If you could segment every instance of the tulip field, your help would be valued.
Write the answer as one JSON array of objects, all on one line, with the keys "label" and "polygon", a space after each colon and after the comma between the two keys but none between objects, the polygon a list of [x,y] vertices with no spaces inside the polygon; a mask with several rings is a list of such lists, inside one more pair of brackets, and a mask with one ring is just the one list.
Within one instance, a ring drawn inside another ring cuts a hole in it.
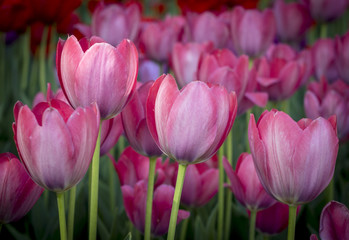
[{"label": "tulip field", "polygon": [[0,240],[72,240],[76,239],[103,240],[163,240],[231,240],[349,240],[349,0],[186,0],[125,0],[2,0],[0,7]]}]

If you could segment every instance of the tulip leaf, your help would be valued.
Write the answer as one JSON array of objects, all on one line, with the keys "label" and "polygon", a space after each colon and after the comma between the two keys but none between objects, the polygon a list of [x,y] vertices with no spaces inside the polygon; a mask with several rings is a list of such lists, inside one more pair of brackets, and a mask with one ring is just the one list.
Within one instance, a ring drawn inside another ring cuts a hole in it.
[{"label": "tulip leaf", "polygon": [[102,240],[108,240],[109,238],[109,233],[107,229],[107,228],[103,222],[100,217],[98,217],[97,226],[98,226],[98,230],[99,238]]},{"label": "tulip leaf", "polygon": [[200,216],[198,215],[195,220],[194,226],[195,236],[195,240],[199,240],[206,239],[207,237],[206,230],[204,225],[202,221]]},{"label": "tulip leaf", "polygon": [[10,225],[12,224],[6,224],[4,225],[11,234],[16,240],[30,240],[30,237],[23,233],[21,233],[14,228],[14,227]]},{"label": "tulip leaf", "polygon": [[132,234],[133,233],[129,232],[124,239],[125,240],[132,240]]}]

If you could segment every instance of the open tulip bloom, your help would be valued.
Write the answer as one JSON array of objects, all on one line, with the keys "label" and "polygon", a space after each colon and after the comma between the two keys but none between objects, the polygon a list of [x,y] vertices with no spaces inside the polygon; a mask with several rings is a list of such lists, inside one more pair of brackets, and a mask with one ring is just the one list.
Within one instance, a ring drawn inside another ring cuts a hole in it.
[{"label": "open tulip bloom", "polygon": [[294,239],[294,234],[295,220],[297,205],[303,204],[311,201],[317,197],[327,186],[333,177],[338,149],[338,139],[336,131],[336,118],[332,117],[328,120],[321,117],[314,120],[308,119],[302,119],[298,122],[293,121],[290,116],[282,112],[274,110],[266,111],[261,116],[256,125],[253,113],[251,117],[248,131],[250,147],[257,173],[265,190],[277,200],[290,205],[289,239]]},{"label": "open tulip bloom", "polygon": [[170,75],[161,75],[154,83],[149,92],[147,101],[146,114],[149,130],[155,141],[161,150],[171,158],[179,162],[178,173],[169,229],[168,239],[174,239],[177,215],[183,184],[186,169],[187,165],[202,162],[213,156],[222,144],[227,136],[233,124],[237,110],[237,101],[235,92],[228,93],[224,87],[216,85],[209,85],[200,81],[195,81],[190,83],[179,91],[175,79]]}]

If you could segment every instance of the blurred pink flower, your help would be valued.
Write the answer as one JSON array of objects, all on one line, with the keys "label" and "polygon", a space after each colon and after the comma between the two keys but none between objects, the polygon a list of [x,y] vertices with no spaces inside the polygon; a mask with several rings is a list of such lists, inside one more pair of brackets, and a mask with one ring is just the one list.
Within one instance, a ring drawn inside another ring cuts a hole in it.
[{"label": "blurred pink flower", "polygon": [[346,0],[337,0],[335,3],[331,0],[301,0],[301,1],[309,10],[312,16],[315,20],[324,22],[333,20],[341,16],[345,11],[348,5],[348,1]]},{"label": "blurred pink flower", "polygon": [[336,55],[335,61],[337,69],[338,72],[340,77],[348,84],[349,84],[349,34],[349,30],[345,35],[341,37],[337,36],[335,42],[335,57]]}]

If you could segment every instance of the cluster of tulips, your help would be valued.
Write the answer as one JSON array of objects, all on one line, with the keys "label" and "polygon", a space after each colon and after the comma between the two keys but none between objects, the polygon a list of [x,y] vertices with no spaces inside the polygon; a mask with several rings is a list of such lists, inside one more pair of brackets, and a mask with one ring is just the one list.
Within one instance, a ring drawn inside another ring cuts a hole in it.
[{"label": "cluster of tulips", "polygon": [[[16,230],[16,222],[25,216],[40,198],[47,208],[51,192],[56,193],[58,210],[59,232],[49,236],[64,239],[141,239],[161,238],[174,239],[255,239],[257,227],[259,237],[281,239],[298,239],[349,240],[349,198],[342,186],[348,188],[349,181],[339,175],[348,176],[348,152],[346,148],[349,137],[349,41],[348,20],[341,20],[349,6],[348,0],[304,0],[289,2],[282,0],[269,1],[263,10],[255,8],[258,1],[253,1],[254,9],[239,5],[239,1],[216,1],[199,12],[193,12],[200,1],[179,2],[184,14],[153,19],[146,18],[141,10],[150,8],[134,1],[124,4],[107,1],[89,1],[90,25],[78,18],[88,13],[81,0],[46,1],[28,0],[18,1],[0,1],[1,59],[0,75],[3,100],[0,113],[5,114],[6,104],[10,104],[13,134],[7,141],[14,144],[18,155],[9,152],[8,144],[0,156],[0,237],[30,238],[32,230]],[[316,228],[303,221],[298,223],[296,232],[297,216],[308,212],[303,207],[315,201],[322,208],[312,215]],[[101,191],[107,191],[113,223],[109,229],[103,224],[105,212]],[[74,233],[75,209],[84,206],[84,233]],[[86,193],[88,201],[76,201],[81,192]],[[4,79],[18,78],[11,88]],[[122,195],[122,204],[117,204],[116,193]],[[132,226],[128,226],[121,214],[126,214]],[[347,21],[343,28],[336,31],[341,21]],[[19,59],[7,61],[16,52]],[[116,173],[118,177],[118,183],[112,179]],[[66,219],[66,204],[68,208],[68,225]],[[23,222],[31,224],[28,217]],[[106,185],[104,178],[111,179]]]}]

